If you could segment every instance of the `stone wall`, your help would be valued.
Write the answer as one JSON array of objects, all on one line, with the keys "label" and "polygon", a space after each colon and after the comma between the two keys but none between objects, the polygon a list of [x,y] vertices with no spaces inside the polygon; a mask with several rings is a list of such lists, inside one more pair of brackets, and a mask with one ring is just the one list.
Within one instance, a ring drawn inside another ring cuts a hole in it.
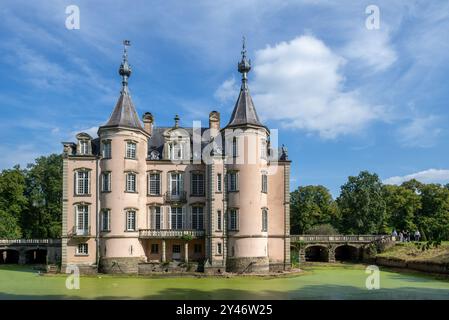
[{"label": "stone wall", "polygon": [[227,260],[226,272],[247,273],[265,273],[269,272],[269,261],[268,257],[246,257],[236,258],[228,257]]},{"label": "stone wall", "polygon": [[145,275],[155,273],[167,272],[168,273],[175,273],[194,272],[198,272],[200,267],[198,262],[190,262],[187,264],[183,262],[179,263],[171,262],[167,263],[151,262],[146,263],[138,263],[138,275]]},{"label": "stone wall", "polygon": [[406,261],[402,259],[396,258],[380,257],[376,257],[375,263],[382,266],[391,267],[403,268],[425,272],[434,273],[449,274],[449,263],[440,263],[429,261]]},{"label": "stone wall", "polygon": [[117,257],[113,258],[100,258],[100,264],[99,268],[100,272],[105,273],[116,273],[137,274],[138,272],[138,267],[139,263],[144,262],[144,259],[139,257]]}]

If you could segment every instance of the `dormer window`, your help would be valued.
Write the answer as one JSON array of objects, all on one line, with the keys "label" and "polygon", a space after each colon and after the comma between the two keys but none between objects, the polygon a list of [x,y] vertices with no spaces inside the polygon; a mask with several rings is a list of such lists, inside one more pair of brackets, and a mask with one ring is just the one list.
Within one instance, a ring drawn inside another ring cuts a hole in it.
[{"label": "dormer window", "polygon": [[79,144],[80,148],[79,147],[80,151],[80,154],[83,155],[87,155],[89,153],[89,149],[88,142],[87,140],[80,140]]},{"label": "dormer window", "polygon": [[182,160],[183,158],[183,144],[178,142],[174,142],[169,145],[170,151],[170,159],[173,160]]},{"label": "dormer window", "polygon": [[127,143],[126,150],[126,158],[131,159],[136,159],[136,149],[137,147],[135,142],[128,141]]}]

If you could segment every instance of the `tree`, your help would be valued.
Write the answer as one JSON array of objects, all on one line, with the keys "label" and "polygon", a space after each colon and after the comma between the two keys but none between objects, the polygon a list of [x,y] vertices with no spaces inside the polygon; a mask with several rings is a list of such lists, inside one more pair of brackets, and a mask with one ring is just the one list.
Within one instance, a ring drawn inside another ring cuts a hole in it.
[{"label": "tree", "polygon": [[363,171],[356,177],[352,176],[348,177],[348,181],[341,187],[341,193],[337,200],[337,202],[341,216],[340,231],[350,234],[373,234],[386,232],[386,207],[382,192],[382,184],[377,174],[372,174],[367,171]]},{"label": "tree", "polygon": [[328,189],[321,185],[315,186],[301,186],[291,194],[291,227],[292,233],[297,233],[301,234],[307,232],[312,226],[323,224],[332,224],[336,225],[337,217],[337,209],[331,194]]},{"label": "tree", "polygon": [[34,164],[28,165],[26,179],[26,195],[28,199],[28,206],[22,217],[22,223],[24,234],[27,238],[35,237],[46,238],[56,238],[61,236],[62,200],[62,156],[54,154],[44,157],[37,158]]},{"label": "tree", "polygon": [[420,195],[412,188],[408,188],[403,186],[389,185],[385,185],[383,188],[383,194],[386,205],[386,215],[389,219],[389,225],[398,231],[405,230],[411,231],[416,230],[416,226],[415,221],[417,212],[421,209],[421,202]]},{"label": "tree", "polygon": [[24,195],[25,187],[25,180],[24,173],[19,166],[15,166],[13,169],[7,170],[3,170],[0,174],[0,238],[20,238],[22,234],[20,226],[20,221],[21,215],[27,203],[27,200]]},{"label": "tree", "polygon": [[449,239],[449,190],[446,188],[438,184],[427,184],[422,186],[421,191],[421,208],[417,214],[416,222],[420,230],[423,230],[428,240],[436,240]]}]

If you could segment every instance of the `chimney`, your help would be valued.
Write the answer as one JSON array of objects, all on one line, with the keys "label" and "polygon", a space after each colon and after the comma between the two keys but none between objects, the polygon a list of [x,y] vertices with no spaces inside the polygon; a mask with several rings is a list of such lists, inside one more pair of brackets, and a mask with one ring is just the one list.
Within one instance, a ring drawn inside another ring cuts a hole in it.
[{"label": "chimney", "polygon": [[209,116],[209,129],[213,130],[217,130],[217,132],[220,128],[220,113],[216,111],[212,111]]},{"label": "chimney", "polygon": [[148,134],[152,135],[153,126],[154,122],[154,118],[152,114],[150,112],[146,112],[143,116],[142,118],[144,125],[144,129]]}]

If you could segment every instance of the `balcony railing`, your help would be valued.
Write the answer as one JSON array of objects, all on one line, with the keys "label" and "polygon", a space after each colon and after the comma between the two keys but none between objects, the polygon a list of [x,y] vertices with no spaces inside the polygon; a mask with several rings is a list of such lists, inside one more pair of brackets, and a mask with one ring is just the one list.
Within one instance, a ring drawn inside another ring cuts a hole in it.
[{"label": "balcony railing", "polygon": [[78,229],[75,225],[68,234],[69,237],[87,237],[91,236],[91,228],[89,225],[87,229]]},{"label": "balcony railing", "polygon": [[171,229],[139,229],[139,238],[146,239],[177,239],[185,237],[189,237],[195,239],[204,237],[204,230],[199,230],[183,229],[179,230]]},{"label": "balcony railing", "polygon": [[291,235],[291,240],[294,241],[317,242],[369,242],[383,240],[391,239],[391,236],[385,235]]},{"label": "balcony railing", "polygon": [[168,202],[172,202],[185,203],[187,200],[186,193],[185,191],[181,191],[177,193],[173,193],[172,191],[169,191],[165,193],[165,201]]}]

